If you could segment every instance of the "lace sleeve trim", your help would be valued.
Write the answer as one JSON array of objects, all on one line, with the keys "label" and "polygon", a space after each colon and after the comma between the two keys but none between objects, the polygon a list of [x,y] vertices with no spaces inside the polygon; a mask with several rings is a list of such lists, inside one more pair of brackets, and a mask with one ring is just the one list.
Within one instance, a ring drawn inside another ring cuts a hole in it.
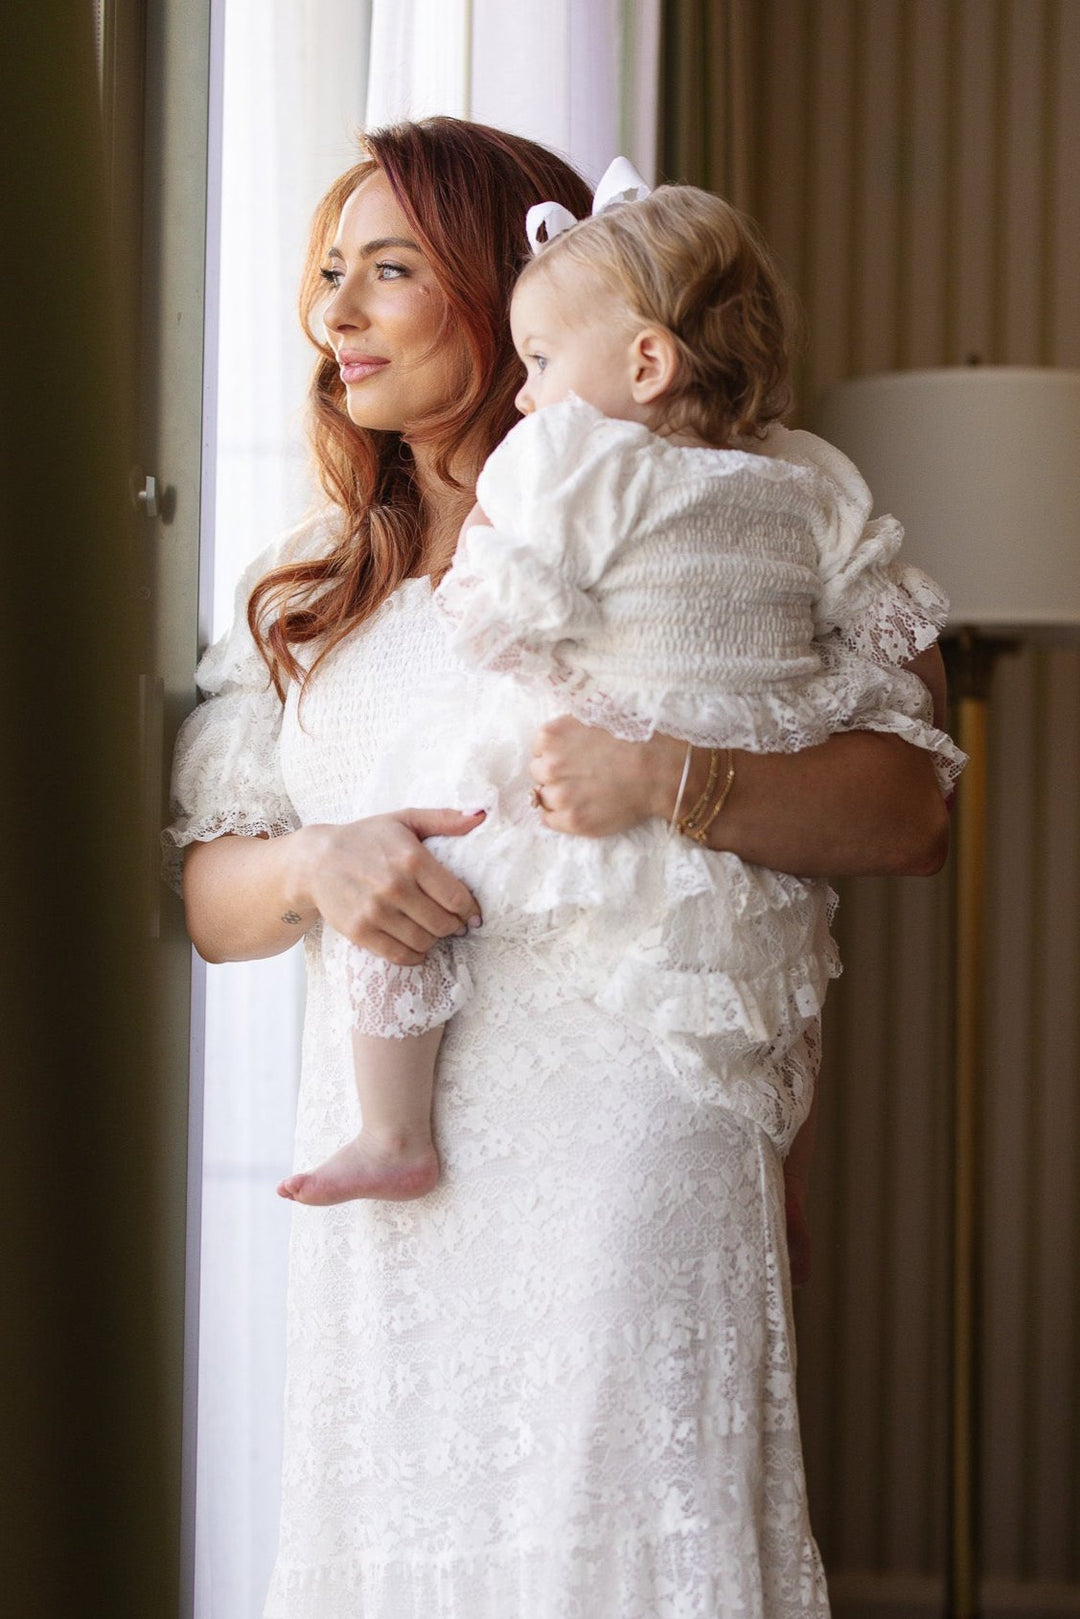
[{"label": "lace sleeve trim", "polygon": [[300,823],[295,814],[265,815],[234,808],[175,823],[161,833],[162,877],[175,892],[181,893],[184,849],[195,842],[212,841],[222,836],[231,835],[270,838],[285,835],[298,829]]},{"label": "lace sleeve trim", "polygon": [[837,629],[838,640],[844,648],[881,666],[899,666],[909,662],[936,642],[947,621],[948,599],[932,579],[914,567],[897,566],[884,571],[875,594]]}]

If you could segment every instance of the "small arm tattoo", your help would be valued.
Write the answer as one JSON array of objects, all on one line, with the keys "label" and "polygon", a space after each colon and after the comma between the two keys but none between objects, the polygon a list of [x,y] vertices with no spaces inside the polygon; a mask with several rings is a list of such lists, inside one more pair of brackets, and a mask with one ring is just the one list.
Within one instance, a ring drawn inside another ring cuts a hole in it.
[{"label": "small arm tattoo", "polygon": [[280,916],[282,921],[288,924],[293,925],[299,924],[302,920],[301,915],[293,910],[288,910]]}]

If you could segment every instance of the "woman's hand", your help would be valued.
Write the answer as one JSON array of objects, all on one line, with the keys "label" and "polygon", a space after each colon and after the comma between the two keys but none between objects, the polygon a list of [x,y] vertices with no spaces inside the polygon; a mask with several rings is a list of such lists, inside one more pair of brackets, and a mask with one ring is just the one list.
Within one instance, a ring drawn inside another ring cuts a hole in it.
[{"label": "woman's hand", "polygon": [[422,840],[431,836],[463,836],[481,823],[483,811],[469,817],[452,810],[407,810],[342,825],[308,827],[301,881],[312,911],[357,945],[397,965],[418,965],[436,940],[465,932],[469,925],[480,925],[479,909],[470,891],[424,848]]},{"label": "woman's hand", "polygon": [[189,931],[199,953],[210,962],[256,959],[286,951],[321,916],[353,942],[399,965],[417,965],[436,940],[460,932],[480,916],[471,892],[423,847],[425,837],[466,835],[482,822],[482,812],[469,817],[456,811],[424,809],[373,817],[344,825],[313,825],[274,839],[229,835],[189,848],[184,868],[184,897]]}]

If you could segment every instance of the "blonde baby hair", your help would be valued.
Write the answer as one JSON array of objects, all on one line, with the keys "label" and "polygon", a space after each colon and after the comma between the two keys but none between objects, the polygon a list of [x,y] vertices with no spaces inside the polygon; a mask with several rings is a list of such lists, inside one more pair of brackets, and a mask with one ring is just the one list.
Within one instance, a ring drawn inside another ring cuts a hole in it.
[{"label": "blonde baby hair", "polygon": [[582,266],[622,298],[635,318],[665,328],[676,340],[680,364],[667,400],[664,426],[721,446],[759,436],[792,406],[791,357],[798,321],[796,302],[753,222],[721,198],[688,184],[661,186],[643,200],[615,205],[555,236],[523,270],[521,280],[540,273],[557,274],[560,266]]}]

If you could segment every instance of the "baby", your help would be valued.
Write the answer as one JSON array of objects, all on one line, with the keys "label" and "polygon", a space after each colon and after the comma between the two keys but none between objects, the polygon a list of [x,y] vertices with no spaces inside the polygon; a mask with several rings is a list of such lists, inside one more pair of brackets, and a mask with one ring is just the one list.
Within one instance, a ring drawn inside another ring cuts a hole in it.
[{"label": "baby", "polygon": [[[777,426],[790,403],[788,294],[753,226],[722,200],[689,186],[648,190],[620,159],[613,203],[580,223],[551,203],[532,210],[527,224],[536,255],[519,280],[510,309],[513,338],[527,375],[516,401],[525,418],[486,461],[452,567],[434,597],[455,651],[475,685],[467,735],[432,714],[430,735],[402,738],[377,781],[365,783],[357,814],[418,798],[488,809],[483,824],[463,840],[433,840],[432,849],[481,899],[487,934],[559,942],[556,970],[579,992],[655,1039],[675,1079],[698,1098],[753,1117],[785,1153],[809,1110],[813,1090],[819,1010],[838,962],[828,926],[833,899],[825,883],[768,871],[706,847],[734,781],[737,750],[798,750],[843,729],[893,730],[933,752],[945,787],[958,775],[960,755],[930,723],[926,689],[898,666],[884,669],[858,655],[859,626],[893,600],[934,639],[946,606],[930,580],[894,564],[902,533],[892,518],[870,523],[871,495],[853,465],[822,441]],[[347,1010],[362,1129],[324,1164],[283,1181],[279,1193],[307,1204],[422,1196],[441,1173],[430,1126],[435,1069],[444,1024],[471,994],[470,967],[484,936],[445,940],[417,967],[397,967],[361,951],[327,927],[323,947]],[[562,712],[634,741],[661,730],[686,742],[684,777],[670,817],[604,840],[565,837],[542,826],[528,774],[530,742],[540,724]],[[693,748],[709,750],[705,791],[685,802]]]}]

